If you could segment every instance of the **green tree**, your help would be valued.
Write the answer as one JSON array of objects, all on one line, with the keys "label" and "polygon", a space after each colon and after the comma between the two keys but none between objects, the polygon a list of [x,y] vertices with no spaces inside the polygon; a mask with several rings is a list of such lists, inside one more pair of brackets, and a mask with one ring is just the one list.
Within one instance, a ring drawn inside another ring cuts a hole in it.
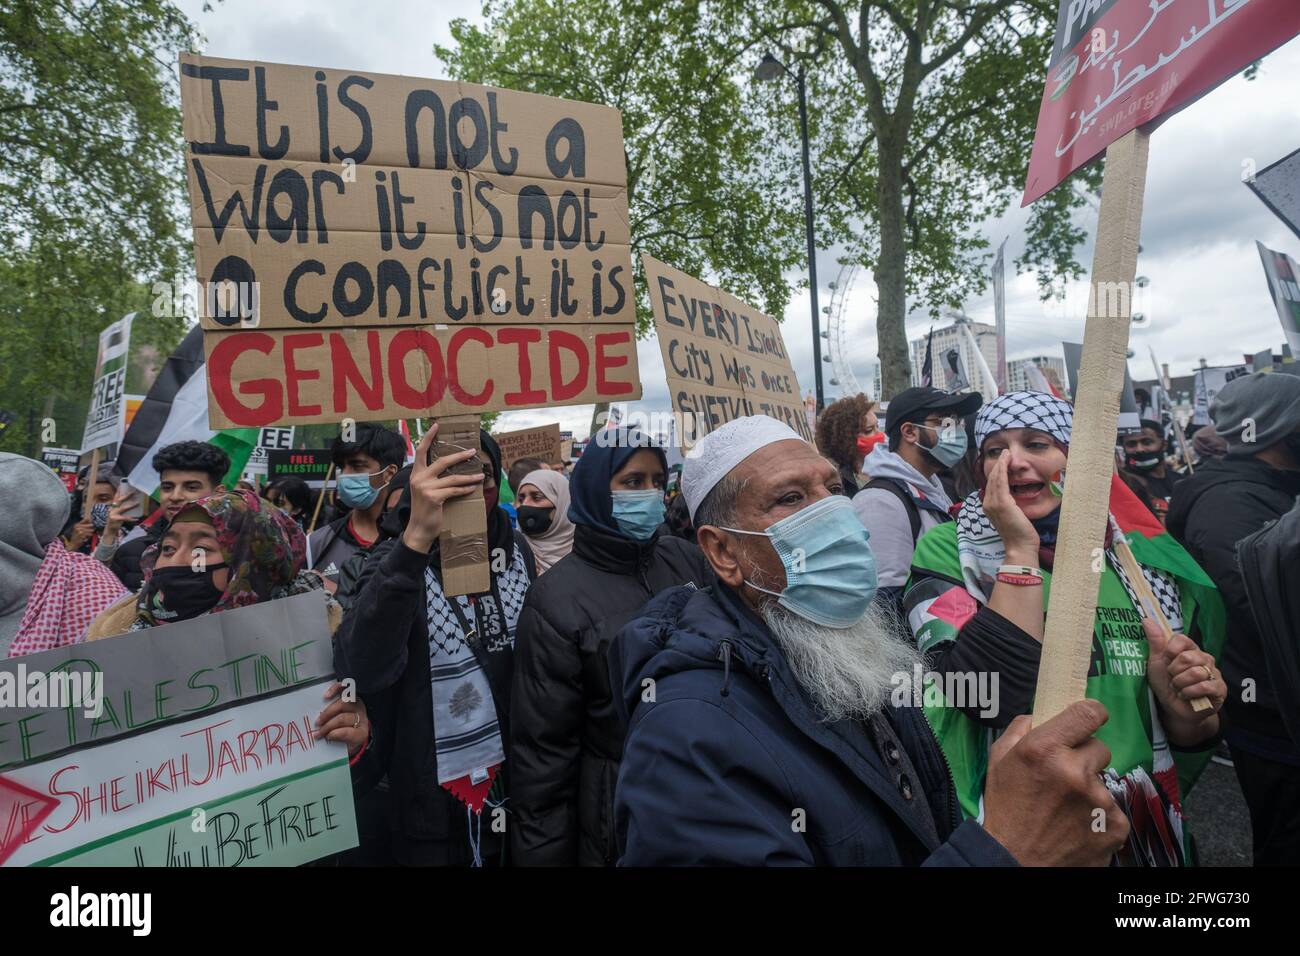
[{"label": "green tree", "polygon": [[645,334],[653,321],[639,255],[644,251],[689,273],[712,278],[737,295],[780,317],[791,293],[783,273],[802,262],[802,220],[795,183],[783,189],[766,182],[764,132],[744,111],[743,85],[736,80],[752,47],[741,34],[742,22],[717,17],[707,4],[684,0],[504,0],[484,4],[482,27],[457,19],[450,24],[456,47],[434,46],[453,78],[610,105],[622,111],[639,332]]},{"label": "green tree", "polygon": [[[815,194],[824,240],[846,244],[849,255],[873,270],[878,289],[877,331],[884,397],[889,397],[911,384],[905,321],[910,301],[925,306],[934,316],[986,288],[989,241],[980,230],[1021,195],[1058,11],[1054,0],[863,0],[856,4],[832,0],[775,0],[766,4],[725,2],[732,16],[747,18],[750,36],[771,36],[778,56],[793,70],[804,69],[808,75],[811,137],[815,154]],[[1036,268],[1044,297],[1083,273],[1074,253],[1085,235],[1070,219],[1099,181],[1098,164],[1035,204],[1027,229],[1027,248],[1016,266]],[[772,92],[750,87],[754,111],[766,109],[775,134],[798,140],[792,89],[774,105]],[[773,161],[786,166],[784,178],[796,177],[794,145]]]},{"label": "green tree", "polygon": [[193,34],[187,19],[170,3],[159,0],[18,0],[0,5],[0,330],[0,406],[19,413],[6,446],[26,450],[38,443],[26,427],[31,420],[55,417],[58,443],[77,446],[91,383],[99,330],[128,311],[142,311],[132,338],[170,348],[183,330],[183,319],[151,316],[149,288],[155,280],[173,281],[189,261],[188,241],[179,224],[185,208],[182,142],[175,65],[178,53],[190,46]]}]

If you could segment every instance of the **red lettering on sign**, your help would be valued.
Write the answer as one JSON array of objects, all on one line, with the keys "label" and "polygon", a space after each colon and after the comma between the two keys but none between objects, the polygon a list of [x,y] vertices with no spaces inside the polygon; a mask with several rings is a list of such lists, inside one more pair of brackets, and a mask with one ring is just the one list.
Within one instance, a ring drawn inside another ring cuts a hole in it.
[{"label": "red lettering on sign", "polygon": [[541,340],[541,330],[534,328],[504,328],[498,331],[498,340],[504,344],[516,344],[518,349],[519,391],[505,393],[504,400],[508,405],[523,406],[545,404],[547,400],[546,391],[531,389],[531,367],[529,355],[529,345]]},{"label": "red lettering on sign", "polygon": [[384,402],[384,384],[381,349],[378,330],[371,330],[365,335],[369,360],[370,382],[366,382],[362,375],[344,336],[335,333],[330,335],[330,362],[333,373],[333,406],[336,413],[343,415],[348,411],[347,385],[352,385],[365,408],[372,411],[382,409]]},{"label": "red lettering on sign", "polygon": [[470,326],[458,330],[449,341],[447,350],[448,388],[453,398],[460,403],[471,406],[481,406],[487,403],[494,391],[494,384],[490,377],[487,377],[483,390],[475,394],[465,391],[460,382],[459,353],[462,346],[469,340],[478,342],[490,350],[493,345],[492,336],[482,328]]},{"label": "red lettering on sign", "polygon": [[596,386],[600,396],[626,394],[634,391],[634,385],[629,382],[611,381],[604,376],[608,369],[618,368],[628,364],[629,360],[627,356],[607,356],[604,352],[606,345],[614,346],[630,341],[630,332],[600,333],[595,336],[596,366]]},{"label": "red lettering on sign", "polygon": [[236,360],[245,352],[254,351],[268,356],[276,349],[276,340],[266,333],[243,332],[222,334],[218,343],[212,350],[207,361],[209,387],[225,415],[235,426],[258,427],[275,423],[283,417],[283,396],[280,382],[272,377],[240,381],[239,392],[243,395],[262,396],[264,400],[258,405],[246,405],[235,393],[231,383],[232,368]]},{"label": "red lettering on sign", "polygon": [[[389,377],[394,400],[406,408],[415,409],[430,409],[441,400],[445,384],[445,377],[441,349],[435,337],[426,331],[418,329],[408,329],[397,333],[389,343],[388,352]],[[423,391],[417,391],[409,382],[406,375],[405,358],[409,352],[420,350],[427,360],[429,368],[429,379]]]},{"label": "red lettering on sign", "polygon": [[321,378],[319,370],[307,371],[298,369],[295,363],[294,354],[298,349],[307,349],[319,346],[324,343],[324,337],[319,333],[286,335],[282,341],[284,353],[285,377],[287,388],[289,414],[295,416],[316,415],[321,412],[321,405],[304,405],[300,402],[298,386],[300,381],[308,381]]},{"label": "red lettering on sign", "polygon": [[[587,387],[590,368],[590,357],[583,339],[572,333],[561,330],[551,330],[548,337],[548,362],[553,402],[565,401],[580,395]],[[577,370],[572,380],[568,382],[563,382],[560,349],[568,350],[577,360]]]}]

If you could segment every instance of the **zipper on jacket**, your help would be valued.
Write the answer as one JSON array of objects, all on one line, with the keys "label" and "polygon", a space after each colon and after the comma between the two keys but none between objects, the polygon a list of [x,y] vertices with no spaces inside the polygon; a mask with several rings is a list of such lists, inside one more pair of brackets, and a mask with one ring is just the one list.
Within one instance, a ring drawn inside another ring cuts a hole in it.
[{"label": "zipper on jacket", "polygon": [[729,693],[729,686],[731,666],[731,643],[725,640],[720,643],[718,655],[718,659],[722,661],[724,666],[724,678],[721,690],[721,696],[726,697]]},{"label": "zipper on jacket", "polygon": [[959,808],[959,799],[955,787],[955,779],[949,762],[931,722],[925,711],[921,707],[920,712],[926,726],[930,732],[936,749],[939,753],[946,773],[946,786],[950,812],[951,834],[961,825],[961,816]]}]

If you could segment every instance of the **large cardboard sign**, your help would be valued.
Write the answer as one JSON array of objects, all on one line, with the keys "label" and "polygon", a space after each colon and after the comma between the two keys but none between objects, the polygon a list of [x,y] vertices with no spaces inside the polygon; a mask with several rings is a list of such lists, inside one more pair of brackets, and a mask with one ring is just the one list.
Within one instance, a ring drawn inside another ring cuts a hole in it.
[{"label": "large cardboard sign", "polygon": [[182,55],[180,64],[189,185],[208,368],[212,428],[435,416],[640,397],[624,157],[619,111],[608,107],[452,82]]},{"label": "large cardboard sign", "polygon": [[1300,266],[1287,254],[1270,249],[1257,241],[1257,245],[1266,275],[1271,295],[1287,342],[1294,356],[1300,353]]},{"label": "large cardboard sign", "polygon": [[765,414],[784,422],[811,443],[813,436],[804,413],[802,394],[777,322],[738,298],[645,255],[643,260],[674,413],[683,416],[683,439],[689,443],[728,421],[741,416]]},{"label": "large cardboard sign", "polygon": [[1293,0],[1060,0],[1057,30],[1029,165],[1023,205],[1040,198],[1126,133],[1179,110],[1300,32],[1300,5]]},{"label": "large cardboard sign", "polygon": [[[326,602],[322,593],[309,593],[109,638],[0,661],[0,771],[66,750],[96,744],[145,728],[325,678],[333,674],[332,645],[326,617]],[[31,675],[47,675],[46,686],[56,675],[96,677],[102,681],[101,715],[90,716],[84,706],[54,706],[23,690],[20,699],[8,699],[20,686],[35,686]]]},{"label": "large cardboard sign", "polygon": [[548,464],[561,460],[561,449],[562,443],[559,422],[531,428],[499,433],[491,436],[496,440],[501,451],[503,467],[507,473],[515,462],[524,458],[534,458]]},{"label": "large cardboard sign", "polygon": [[2,778],[9,788],[23,788],[28,799],[9,808],[15,830],[39,811],[44,816],[19,845],[11,848],[4,866],[295,866],[358,845],[347,751],[342,743],[313,739],[311,732],[324,700],[325,682],[182,722],[10,771]]},{"label": "large cardboard sign", "polygon": [[0,863],[7,865],[295,865],[357,844],[346,748],[310,737],[316,716],[325,704],[324,691],[333,678],[332,646],[323,593],[315,592],[0,662],[0,696],[6,720],[0,727]]},{"label": "large cardboard sign", "polygon": [[131,322],[134,317],[133,313],[109,325],[100,334],[94,380],[81,449],[83,453],[121,442],[126,426],[127,397],[125,391]]}]

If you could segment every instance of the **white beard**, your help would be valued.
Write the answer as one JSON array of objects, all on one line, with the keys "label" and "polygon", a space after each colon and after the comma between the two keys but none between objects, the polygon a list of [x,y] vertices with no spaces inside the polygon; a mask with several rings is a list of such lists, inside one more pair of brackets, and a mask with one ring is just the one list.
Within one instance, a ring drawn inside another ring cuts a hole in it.
[{"label": "white beard", "polygon": [[863,719],[881,711],[887,703],[899,672],[910,677],[921,656],[907,632],[890,611],[873,605],[859,622],[847,628],[832,628],[813,623],[771,600],[758,611],[783,651],[798,681],[827,720]]}]

